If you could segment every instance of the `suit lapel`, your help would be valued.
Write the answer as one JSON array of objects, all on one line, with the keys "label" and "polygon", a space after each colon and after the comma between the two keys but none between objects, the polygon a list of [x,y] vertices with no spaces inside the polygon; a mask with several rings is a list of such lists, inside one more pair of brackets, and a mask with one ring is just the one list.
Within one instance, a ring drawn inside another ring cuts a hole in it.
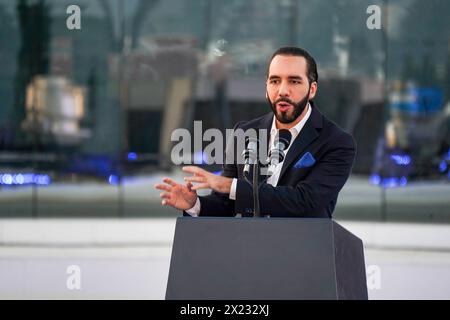
[{"label": "suit lapel", "polygon": [[322,115],[311,102],[312,111],[310,117],[301,131],[293,142],[285,158],[279,178],[279,182],[290,166],[300,155],[319,135],[318,130],[322,128],[323,118],[322,120]]},{"label": "suit lapel", "polygon": [[[269,144],[270,132],[272,125],[274,114],[271,112],[261,118],[255,126],[251,128],[244,128],[244,130],[250,129],[254,129],[257,130],[258,138],[261,139],[259,135],[259,130],[263,129],[266,130],[266,149],[268,152]],[[244,165],[238,165],[239,171],[242,176],[243,173]],[[267,177],[260,174],[259,175],[258,179],[260,183],[261,182]],[[242,151],[238,151],[235,155],[239,155],[243,152]],[[250,175],[252,178],[253,174],[253,170],[252,169]],[[261,169],[262,165],[260,168]]]},{"label": "suit lapel", "polygon": [[[273,119],[274,116],[272,112],[268,114],[262,119],[260,126],[256,129],[265,129],[266,131],[266,142],[265,140],[266,146],[266,150],[268,154],[269,148],[270,132],[272,127]],[[260,167],[258,179],[259,183],[261,183],[266,177],[265,175],[261,175],[261,169],[265,167],[260,164]],[[258,138],[261,140],[261,137]]]},{"label": "suit lapel", "polygon": [[[274,116],[273,113],[269,113],[263,118],[260,125],[257,129],[265,129],[266,131],[267,136],[266,137],[266,148],[267,152],[269,149],[269,145],[270,133]],[[260,137],[259,137],[260,139],[262,138]]]}]

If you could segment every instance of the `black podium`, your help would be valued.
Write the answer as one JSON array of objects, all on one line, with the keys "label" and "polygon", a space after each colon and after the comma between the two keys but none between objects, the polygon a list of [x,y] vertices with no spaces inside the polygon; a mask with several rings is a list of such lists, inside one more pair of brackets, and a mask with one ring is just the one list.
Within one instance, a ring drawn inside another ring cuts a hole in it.
[{"label": "black podium", "polygon": [[182,217],[177,219],[166,296],[169,301],[181,299],[192,300],[202,299],[206,300],[277,299],[289,300],[296,299],[367,299],[366,276],[362,241],[335,222],[329,219],[277,218],[244,218]]}]

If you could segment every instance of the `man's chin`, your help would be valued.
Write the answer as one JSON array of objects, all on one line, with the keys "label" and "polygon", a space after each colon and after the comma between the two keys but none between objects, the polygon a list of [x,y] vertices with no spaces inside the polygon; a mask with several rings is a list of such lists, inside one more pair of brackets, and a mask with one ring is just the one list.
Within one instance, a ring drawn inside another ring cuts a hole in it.
[{"label": "man's chin", "polygon": [[293,119],[292,115],[288,115],[284,113],[282,114],[278,112],[277,113],[276,117],[278,121],[284,124],[288,124],[291,123],[296,119]]}]

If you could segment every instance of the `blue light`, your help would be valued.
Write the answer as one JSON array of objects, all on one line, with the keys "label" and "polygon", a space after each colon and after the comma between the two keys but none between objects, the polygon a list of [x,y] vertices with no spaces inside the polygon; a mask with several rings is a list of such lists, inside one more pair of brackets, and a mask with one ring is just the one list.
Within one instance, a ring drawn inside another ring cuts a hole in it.
[{"label": "blue light", "polygon": [[22,184],[30,184],[34,183],[34,174],[23,174],[24,179],[24,183]]},{"label": "blue light", "polygon": [[110,175],[108,179],[109,184],[113,185],[117,185],[119,183],[119,179],[118,176],[114,175]]},{"label": "blue light", "polygon": [[378,175],[375,174],[370,177],[370,181],[372,184],[379,185],[384,188],[390,188],[403,187],[407,185],[408,181],[407,177],[403,176],[399,178],[397,177],[390,177],[382,178]]},{"label": "blue light", "polygon": [[220,176],[222,172],[223,171],[216,171],[214,172],[213,173],[213,174],[218,175]]},{"label": "blue light", "polygon": [[398,165],[405,166],[409,165],[411,162],[411,157],[408,155],[398,155],[394,154],[390,156],[393,161]]},{"label": "blue light", "polygon": [[405,177],[401,177],[400,180],[400,186],[406,186],[408,181],[407,182],[407,178]]},{"label": "blue light", "polygon": [[138,159],[138,157],[136,153],[134,152],[130,152],[127,157],[129,161],[134,161]]},{"label": "blue light", "polygon": [[207,156],[201,151],[197,151],[199,152],[194,153],[194,164],[205,164],[207,159]]},{"label": "blue light", "polygon": [[35,175],[34,178],[34,183],[38,185],[49,185],[51,182],[50,177],[47,175]]},{"label": "blue light", "polygon": [[397,186],[398,184],[398,179],[396,178],[390,177],[392,178],[384,178],[382,184],[383,187],[386,188],[392,188]]},{"label": "blue light", "polygon": [[23,185],[24,183],[24,177],[23,175],[19,173],[20,174],[15,175],[14,178],[15,183],[19,185]]},{"label": "blue light", "polygon": [[445,161],[441,161],[439,167],[440,172],[444,173],[447,169],[447,163]]},{"label": "blue light", "polygon": [[0,174],[0,185],[27,185],[31,184],[42,185],[49,185],[51,182],[50,176],[43,174],[20,173],[6,173],[4,174]]},{"label": "blue light", "polygon": [[371,175],[370,180],[371,183],[375,185],[379,185],[381,181],[381,177],[379,175],[375,174],[373,175]]},{"label": "blue light", "polygon": [[11,174],[3,174],[2,179],[2,183],[6,185],[11,185],[13,181],[13,178]]},{"label": "blue light", "polygon": [[450,160],[450,149],[449,149],[447,154],[445,160]]}]

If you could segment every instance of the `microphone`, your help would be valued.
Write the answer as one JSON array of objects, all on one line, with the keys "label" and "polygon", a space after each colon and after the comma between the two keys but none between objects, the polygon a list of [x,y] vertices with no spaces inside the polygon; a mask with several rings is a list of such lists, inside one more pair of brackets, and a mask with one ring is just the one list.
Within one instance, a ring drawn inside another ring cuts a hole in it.
[{"label": "microphone", "polygon": [[267,172],[269,176],[273,175],[275,169],[278,164],[284,161],[285,155],[285,151],[291,143],[292,136],[289,130],[285,129],[280,129],[275,137],[275,141],[274,146],[269,152],[269,157],[268,161],[270,164]]},{"label": "microphone", "polygon": [[[259,175],[258,142],[258,138],[246,137],[246,148],[243,152],[244,162],[244,177],[248,183],[252,186],[253,192],[254,217],[260,217],[259,196],[259,188],[258,179]],[[251,182],[247,177],[249,174],[251,165],[253,168],[253,178]]]},{"label": "microphone", "polygon": [[250,171],[250,166],[256,163],[257,161],[258,140],[255,138],[248,137],[246,145],[247,145],[246,149],[244,150],[242,154],[244,158],[244,173],[248,175]]}]

